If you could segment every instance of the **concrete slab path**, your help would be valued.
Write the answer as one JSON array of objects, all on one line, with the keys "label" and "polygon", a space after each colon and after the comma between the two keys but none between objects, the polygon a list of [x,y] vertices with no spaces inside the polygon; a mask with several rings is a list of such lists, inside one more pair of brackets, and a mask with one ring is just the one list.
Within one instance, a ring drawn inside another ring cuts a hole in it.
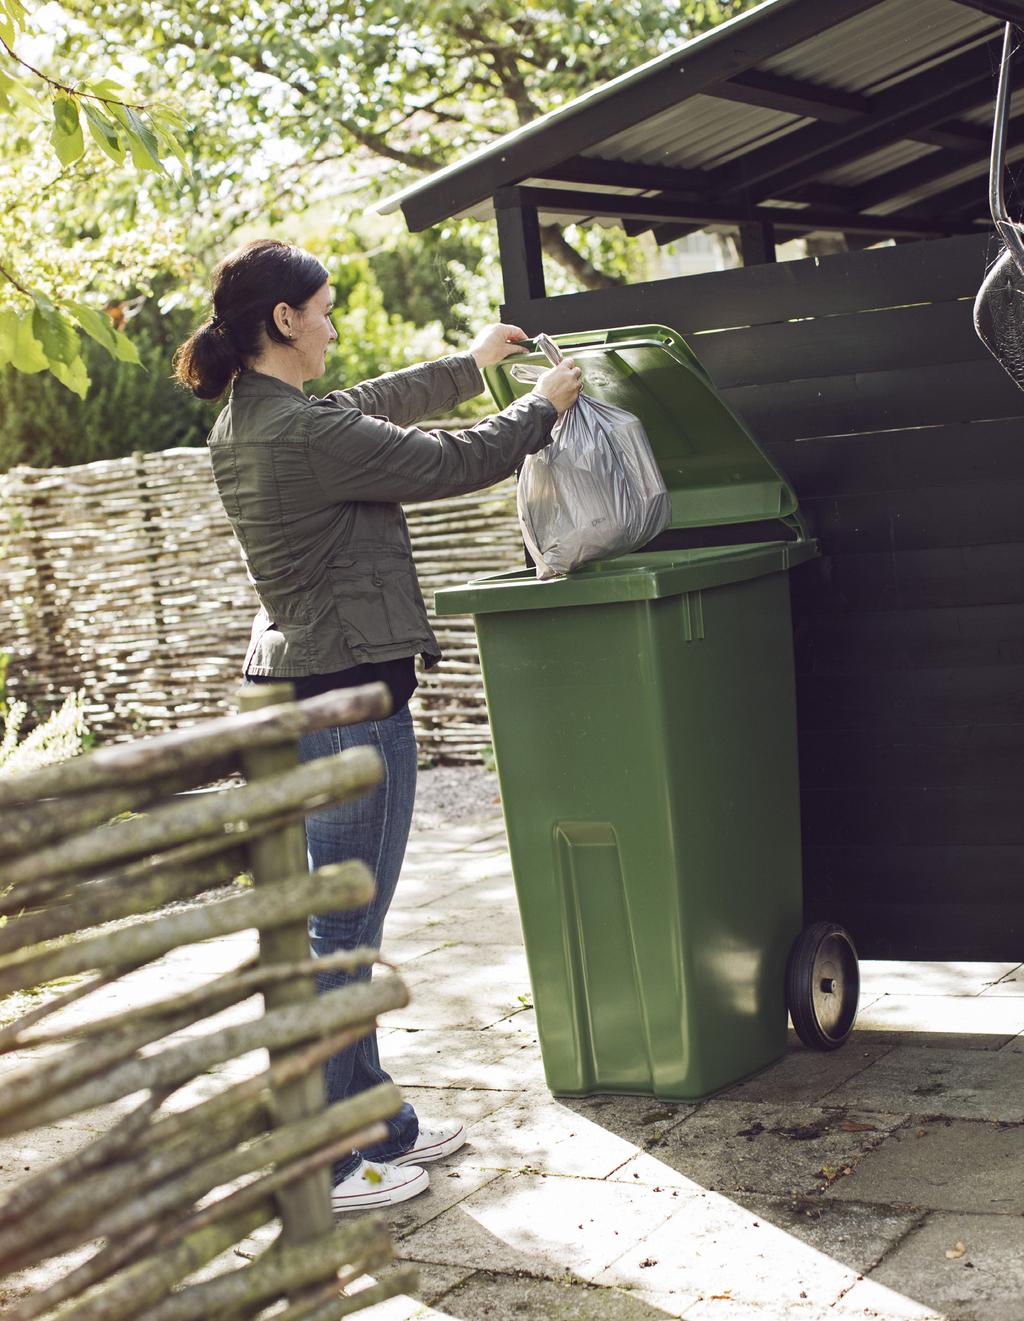
[{"label": "concrete slab path", "polygon": [[[385,939],[384,956],[398,964],[413,993],[411,1005],[382,1022],[381,1059],[425,1118],[459,1115],[470,1129],[466,1148],[431,1169],[431,1190],[390,1215],[401,1259],[419,1268],[419,1291],[368,1312],[376,1321],[530,1321],[706,1321],[819,1321],[1024,1321],[1024,964],[866,963],[859,1026],[844,1049],[829,1055],[808,1051],[795,1040],[778,1063],[701,1104],[673,1104],[643,1097],[552,1098],[544,1082],[508,854],[499,816],[415,834]],[[243,956],[246,938],[184,949],[136,979],[135,999],[191,985]],[[0,1149],[0,1184],[84,1139],[93,1118],[43,1130]]]}]

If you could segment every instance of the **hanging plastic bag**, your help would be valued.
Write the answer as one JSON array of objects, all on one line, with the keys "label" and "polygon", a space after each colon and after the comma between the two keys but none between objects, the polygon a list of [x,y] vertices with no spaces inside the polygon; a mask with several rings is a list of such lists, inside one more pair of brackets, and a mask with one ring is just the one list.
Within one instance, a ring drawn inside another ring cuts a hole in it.
[{"label": "hanging plastic bag", "polygon": [[989,182],[989,203],[994,225],[1002,245],[1001,255],[988,272],[976,297],[974,308],[975,329],[983,343],[1019,387],[1024,388],[1024,227],[1010,218],[1006,207],[1004,181],[1006,142],[1010,108],[1010,72],[1013,55],[1014,26],[1007,22],[996,101]]},{"label": "hanging plastic bag", "polygon": [[[643,426],[634,414],[582,394],[555,426],[550,446],[527,457],[520,473],[517,491],[517,509],[524,540],[536,564],[538,578],[547,579],[564,575],[590,561],[623,555],[647,543],[668,525],[671,501]],[[546,335],[534,341],[553,364],[561,360],[562,354]],[[536,372],[527,367],[511,369],[518,379],[532,379]]]}]

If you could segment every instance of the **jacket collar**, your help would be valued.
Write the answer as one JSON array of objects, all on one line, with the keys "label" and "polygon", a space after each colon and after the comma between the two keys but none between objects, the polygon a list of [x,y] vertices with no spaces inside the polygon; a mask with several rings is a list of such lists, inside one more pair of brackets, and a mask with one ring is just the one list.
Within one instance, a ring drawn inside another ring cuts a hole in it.
[{"label": "jacket collar", "polygon": [[239,395],[246,397],[268,396],[279,395],[296,397],[308,402],[309,397],[302,390],[287,383],[276,377],[251,369],[244,369],[232,382],[232,396]]}]

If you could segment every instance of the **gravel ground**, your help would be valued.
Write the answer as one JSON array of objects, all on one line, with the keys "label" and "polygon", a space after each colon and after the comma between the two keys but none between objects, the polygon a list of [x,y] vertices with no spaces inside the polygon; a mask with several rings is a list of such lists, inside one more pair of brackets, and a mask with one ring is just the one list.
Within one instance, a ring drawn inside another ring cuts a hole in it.
[{"label": "gravel ground", "polygon": [[470,817],[500,813],[500,799],[496,775],[478,766],[453,766],[421,769],[418,774],[417,792],[413,820],[413,831],[432,829]]}]

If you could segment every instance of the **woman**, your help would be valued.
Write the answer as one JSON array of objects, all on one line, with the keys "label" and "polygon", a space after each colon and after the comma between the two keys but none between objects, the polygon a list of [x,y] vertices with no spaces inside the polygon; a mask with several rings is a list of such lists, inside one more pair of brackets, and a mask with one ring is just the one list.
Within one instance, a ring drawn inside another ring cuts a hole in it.
[{"label": "woman", "polygon": [[[385,778],[370,796],[311,814],[305,826],[311,868],[356,857],[364,860],[376,876],[376,897],[366,908],[310,918],[310,941],[315,956],[363,945],[377,947],[404,856],[414,802],[417,758],[408,700],[416,687],[415,654],[430,668],[441,659],[416,579],[401,501],[448,497],[487,486],[511,474],[525,457],[549,444],[552,425],[578,398],[581,375],[570,358],[540,376],[532,393],[465,432],[423,431],[412,423],[447,411],[483,391],[480,369],[520,352],[518,326],[487,326],[464,353],[407,368],[320,399],[304,394],[304,384],[324,373],[326,351],[335,338],[327,270],[315,257],[289,244],[260,239],[226,256],[213,273],[213,314],[176,353],[178,380],[203,399],[219,398],[230,385],[230,397],[208,437],[215,479],[260,604],[243,667],[247,681],[292,680],[298,697],[378,680],[390,688],[393,712],[387,719],[315,732],[300,739],[300,756],[305,761],[363,743],[377,747],[384,761]],[[429,1181],[421,1165],[451,1153],[466,1140],[462,1124],[427,1126],[407,1102],[389,1122],[386,1140],[335,1164],[333,1202],[337,1211],[391,1204],[425,1191]],[[373,1035],[330,1059],[325,1074],[329,1104],[386,1080]],[[342,985],[350,975],[329,972],[318,977],[319,990]]]}]

